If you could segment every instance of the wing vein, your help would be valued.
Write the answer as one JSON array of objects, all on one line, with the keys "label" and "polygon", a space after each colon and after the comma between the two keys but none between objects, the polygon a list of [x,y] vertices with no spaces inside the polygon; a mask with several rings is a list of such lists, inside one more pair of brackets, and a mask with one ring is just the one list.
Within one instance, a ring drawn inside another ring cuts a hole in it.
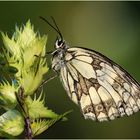
[{"label": "wing vein", "polygon": [[[129,92],[131,97],[132,97],[137,105],[138,106],[136,99],[136,97],[132,95],[132,93],[130,92],[128,90],[128,94]],[[107,75],[111,78],[117,83],[120,85],[120,83],[116,80],[113,78],[108,74],[103,71],[102,72]],[[130,81],[126,81],[124,82],[128,83],[131,88],[133,88],[134,92],[136,90],[132,87],[134,86],[130,86],[132,85],[128,82]],[[120,75],[117,74],[117,76],[121,78]],[[117,93],[119,92],[117,91],[112,87]],[[123,100],[124,102],[124,100],[120,95],[119,93],[119,95]],[[106,81],[112,86],[107,80]],[[126,89],[123,88],[125,91]],[[133,108],[132,105],[131,107]],[[120,87],[122,88],[122,86]]]}]

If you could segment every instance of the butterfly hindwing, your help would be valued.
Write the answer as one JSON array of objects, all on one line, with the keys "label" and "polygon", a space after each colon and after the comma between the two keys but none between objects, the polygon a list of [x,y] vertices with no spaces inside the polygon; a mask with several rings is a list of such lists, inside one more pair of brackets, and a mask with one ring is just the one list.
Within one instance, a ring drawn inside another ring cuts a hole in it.
[{"label": "butterfly hindwing", "polygon": [[60,73],[61,79],[66,90],[69,96],[75,103],[79,105],[83,114],[85,118],[89,118],[97,121],[112,120],[118,117],[121,117],[125,115],[130,115],[136,112],[140,109],[140,85],[123,69],[118,65],[106,57],[101,54],[94,51],[76,47],[77,48],[69,48],[66,53],[65,58],[66,63],[64,67],[61,68]]}]

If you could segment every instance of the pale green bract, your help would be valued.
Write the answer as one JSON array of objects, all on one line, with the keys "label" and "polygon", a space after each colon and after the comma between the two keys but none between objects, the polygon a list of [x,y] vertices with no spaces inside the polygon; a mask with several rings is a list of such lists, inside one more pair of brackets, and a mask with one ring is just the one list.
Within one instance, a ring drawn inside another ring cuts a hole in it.
[{"label": "pale green bract", "polygon": [[17,90],[17,89],[14,85],[13,81],[11,85],[8,81],[6,82],[4,82],[0,83],[0,106],[3,106],[7,111],[7,109],[11,109],[15,107],[17,104],[16,96],[15,93]]},{"label": "pale green bract", "polygon": [[45,46],[47,41],[47,36],[45,35],[42,37],[37,33],[34,32],[34,28],[32,24],[31,26],[30,19],[26,24],[26,25],[20,28],[19,29],[16,25],[16,30],[11,39],[9,38],[7,34],[2,33],[3,40],[5,49],[4,48],[5,55],[9,63],[9,65],[14,67],[18,69],[18,71],[15,76],[18,80],[18,81],[24,89],[26,94],[29,95],[33,94],[33,93],[41,83],[43,76],[48,70],[47,64],[46,63],[46,59],[41,59],[38,57],[36,56],[41,56],[41,57],[45,55],[46,50]]}]

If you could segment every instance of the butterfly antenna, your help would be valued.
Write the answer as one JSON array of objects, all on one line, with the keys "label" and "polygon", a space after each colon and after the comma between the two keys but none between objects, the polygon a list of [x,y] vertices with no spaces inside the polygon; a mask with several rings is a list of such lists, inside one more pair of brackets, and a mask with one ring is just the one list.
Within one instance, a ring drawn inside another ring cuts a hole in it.
[{"label": "butterfly antenna", "polygon": [[57,25],[53,17],[51,17],[55,26],[55,27],[47,20],[43,17],[41,15],[40,18],[44,21],[56,31],[59,35],[62,40],[63,40],[63,37],[60,31],[60,30]]},{"label": "butterfly antenna", "polygon": [[57,29],[62,40],[63,40],[63,37],[59,28],[54,18],[51,16],[53,22]]}]

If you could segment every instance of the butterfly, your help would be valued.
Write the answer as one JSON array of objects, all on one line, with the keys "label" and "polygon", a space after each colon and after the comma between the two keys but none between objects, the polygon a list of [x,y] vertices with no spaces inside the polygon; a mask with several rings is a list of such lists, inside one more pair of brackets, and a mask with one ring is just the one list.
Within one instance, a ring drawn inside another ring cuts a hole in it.
[{"label": "butterfly", "polygon": [[90,119],[101,122],[102,121],[106,121],[113,120],[120,117],[131,115],[140,110],[140,84],[125,70],[119,65],[114,62],[107,57],[100,53],[86,48],[78,47],[69,47],[65,41],[54,19],[52,17],[55,27],[48,22],[45,18],[41,17],[47,23],[58,33],[60,37],[56,39],[55,46],[55,51],[51,54],[53,55],[52,60],[52,69],[58,73],[65,89],[67,93],[71,100],[77,104],[80,108],[83,115],[85,119]]}]

